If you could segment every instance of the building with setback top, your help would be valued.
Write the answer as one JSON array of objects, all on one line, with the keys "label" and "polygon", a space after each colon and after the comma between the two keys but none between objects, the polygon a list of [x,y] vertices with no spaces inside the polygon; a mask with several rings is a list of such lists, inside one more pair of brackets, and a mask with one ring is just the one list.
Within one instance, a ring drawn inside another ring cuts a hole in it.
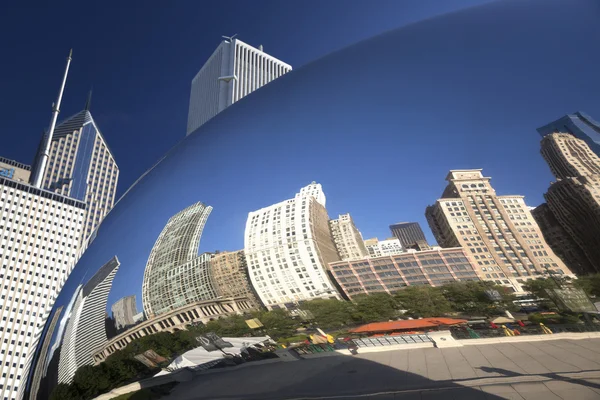
[{"label": "building with setback top", "polygon": [[339,255],[342,260],[356,259],[363,258],[369,254],[366,248],[361,234],[355,225],[353,220],[350,214],[343,214],[337,219],[333,219],[329,221],[330,228],[335,245]]},{"label": "building with setback top", "polygon": [[393,236],[399,239],[403,247],[408,247],[418,242],[426,242],[425,236],[418,222],[403,222],[395,224],[389,226]]}]

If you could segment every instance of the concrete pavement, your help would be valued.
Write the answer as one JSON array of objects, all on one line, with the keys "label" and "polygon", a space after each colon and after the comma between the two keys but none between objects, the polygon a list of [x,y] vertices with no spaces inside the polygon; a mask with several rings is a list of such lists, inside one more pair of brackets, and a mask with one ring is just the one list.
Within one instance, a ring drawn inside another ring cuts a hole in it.
[{"label": "concrete pavement", "polygon": [[225,370],[197,376],[191,381],[179,384],[167,398],[184,400],[191,399],[265,400],[278,399],[360,399],[389,400],[480,399],[485,400],[506,399],[543,400],[564,399],[572,400],[589,399],[600,399],[600,339],[584,339],[474,345],[444,349],[424,348],[362,354],[355,356],[336,355],[290,362],[272,363],[230,371]]}]

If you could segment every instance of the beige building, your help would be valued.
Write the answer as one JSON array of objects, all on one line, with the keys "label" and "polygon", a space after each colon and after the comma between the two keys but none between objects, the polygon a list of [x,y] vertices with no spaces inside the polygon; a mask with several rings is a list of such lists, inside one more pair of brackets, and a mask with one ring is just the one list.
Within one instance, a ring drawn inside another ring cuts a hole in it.
[{"label": "beige building", "polygon": [[547,244],[536,222],[521,195],[498,196],[489,182],[491,178],[483,176],[480,169],[473,170],[451,170],[446,179],[449,182],[440,199],[433,205],[426,208],[426,217],[437,241],[442,247],[462,247],[468,250],[476,263],[476,271],[480,278],[513,288],[517,292],[522,291],[521,284],[528,280],[548,273],[571,275],[571,272]]},{"label": "beige building", "polygon": [[532,214],[541,230],[545,239],[554,251],[564,262],[571,271],[577,274],[583,274],[595,270],[585,254],[567,231],[563,227],[555,217],[547,203],[544,203],[532,210]]},{"label": "beige building", "polygon": [[231,252],[219,252],[211,256],[210,263],[210,271],[217,296],[217,298],[233,298],[246,297],[253,307],[260,307],[260,302],[251,286],[248,274],[246,259],[243,250]]},{"label": "beige building", "polygon": [[541,141],[541,153],[548,164],[554,176],[559,179],[595,174],[600,174],[600,159],[589,147],[584,141],[568,133],[554,133],[543,137]]},{"label": "beige building", "polygon": [[377,238],[372,238],[364,241],[365,246],[370,257],[378,257],[395,255],[404,253],[405,251],[402,245],[400,240],[396,238],[389,238],[384,240],[380,240]]},{"label": "beige building", "polygon": [[361,234],[355,225],[353,220],[350,214],[341,214],[338,219],[333,219],[329,221],[332,236],[339,255],[342,260],[346,260],[363,258],[368,255],[368,253]]},{"label": "beige building", "polygon": [[30,178],[31,168],[30,166],[13,160],[2,157],[0,157],[0,177],[7,178],[17,182],[28,183]]}]

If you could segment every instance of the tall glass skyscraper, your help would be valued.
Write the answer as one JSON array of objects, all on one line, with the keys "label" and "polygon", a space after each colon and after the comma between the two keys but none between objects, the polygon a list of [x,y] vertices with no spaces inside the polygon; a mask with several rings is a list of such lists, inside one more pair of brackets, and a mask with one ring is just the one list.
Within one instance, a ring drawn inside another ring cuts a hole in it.
[{"label": "tall glass skyscraper", "polygon": [[284,74],[292,70],[291,66],[263,52],[262,45],[257,49],[237,39],[223,40],[192,80],[189,108],[187,131],[188,135],[220,112],[245,96]]},{"label": "tall glass skyscraper", "polygon": [[579,111],[572,114],[568,114],[557,120],[537,129],[541,136],[546,136],[555,133],[569,133],[580,139],[584,140],[593,152],[600,156],[600,124],[584,112]]}]

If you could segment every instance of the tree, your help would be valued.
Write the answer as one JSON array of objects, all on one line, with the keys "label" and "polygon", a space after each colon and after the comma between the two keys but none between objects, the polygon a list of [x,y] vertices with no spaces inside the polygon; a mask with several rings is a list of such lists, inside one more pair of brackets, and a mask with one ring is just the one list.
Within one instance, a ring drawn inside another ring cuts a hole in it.
[{"label": "tree", "polygon": [[573,283],[574,286],[583,290],[590,296],[595,297],[600,297],[600,274],[592,274],[578,277],[578,279],[574,280]]},{"label": "tree", "polygon": [[[472,315],[493,315],[502,314],[506,310],[510,311],[515,309],[513,296],[507,293],[504,287],[498,286],[491,282],[479,281],[469,281],[465,282],[455,282],[444,285],[440,289],[454,311],[460,312]],[[486,292],[487,290],[496,291],[501,295],[501,300],[491,299]]]},{"label": "tree", "polygon": [[302,308],[309,311],[313,314],[315,324],[324,329],[335,329],[349,325],[354,322],[353,315],[355,312],[355,306],[351,303],[334,299],[318,299],[302,303]]},{"label": "tree", "polygon": [[51,400],[78,400],[82,398],[77,392],[73,385],[63,383],[59,383],[53,390],[49,398]]},{"label": "tree", "polygon": [[268,335],[275,339],[282,337],[288,337],[294,334],[299,326],[299,323],[292,318],[286,310],[280,309],[276,309],[271,311],[258,311],[252,314],[253,318],[258,318],[264,326],[264,329]]},{"label": "tree", "polygon": [[386,293],[374,293],[369,295],[362,295],[358,296],[353,299],[355,311],[353,317],[354,320],[365,323],[383,321],[387,321],[397,316],[398,314],[398,305],[393,297]]},{"label": "tree", "polygon": [[405,310],[407,314],[414,316],[429,317],[442,316],[452,310],[450,304],[444,296],[440,289],[422,285],[417,286],[409,286],[397,292],[394,296],[400,307]]},{"label": "tree", "polygon": [[524,290],[530,293],[538,299],[541,307],[548,309],[554,308],[559,309],[559,305],[554,302],[547,294],[547,290],[559,288],[558,284],[552,279],[548,278],[537,278],[539,279],[530,280],[526,281],[522,286]]},{"label": "tree", "polygon": [[100,394],[109,390],[112,386],[109,374],[105,366],[101,365],[97,366],[86,365],[79,368],[75,373],[73,380],[73,385],[76,389],[83,399],[91,399],[96,397]]}]

